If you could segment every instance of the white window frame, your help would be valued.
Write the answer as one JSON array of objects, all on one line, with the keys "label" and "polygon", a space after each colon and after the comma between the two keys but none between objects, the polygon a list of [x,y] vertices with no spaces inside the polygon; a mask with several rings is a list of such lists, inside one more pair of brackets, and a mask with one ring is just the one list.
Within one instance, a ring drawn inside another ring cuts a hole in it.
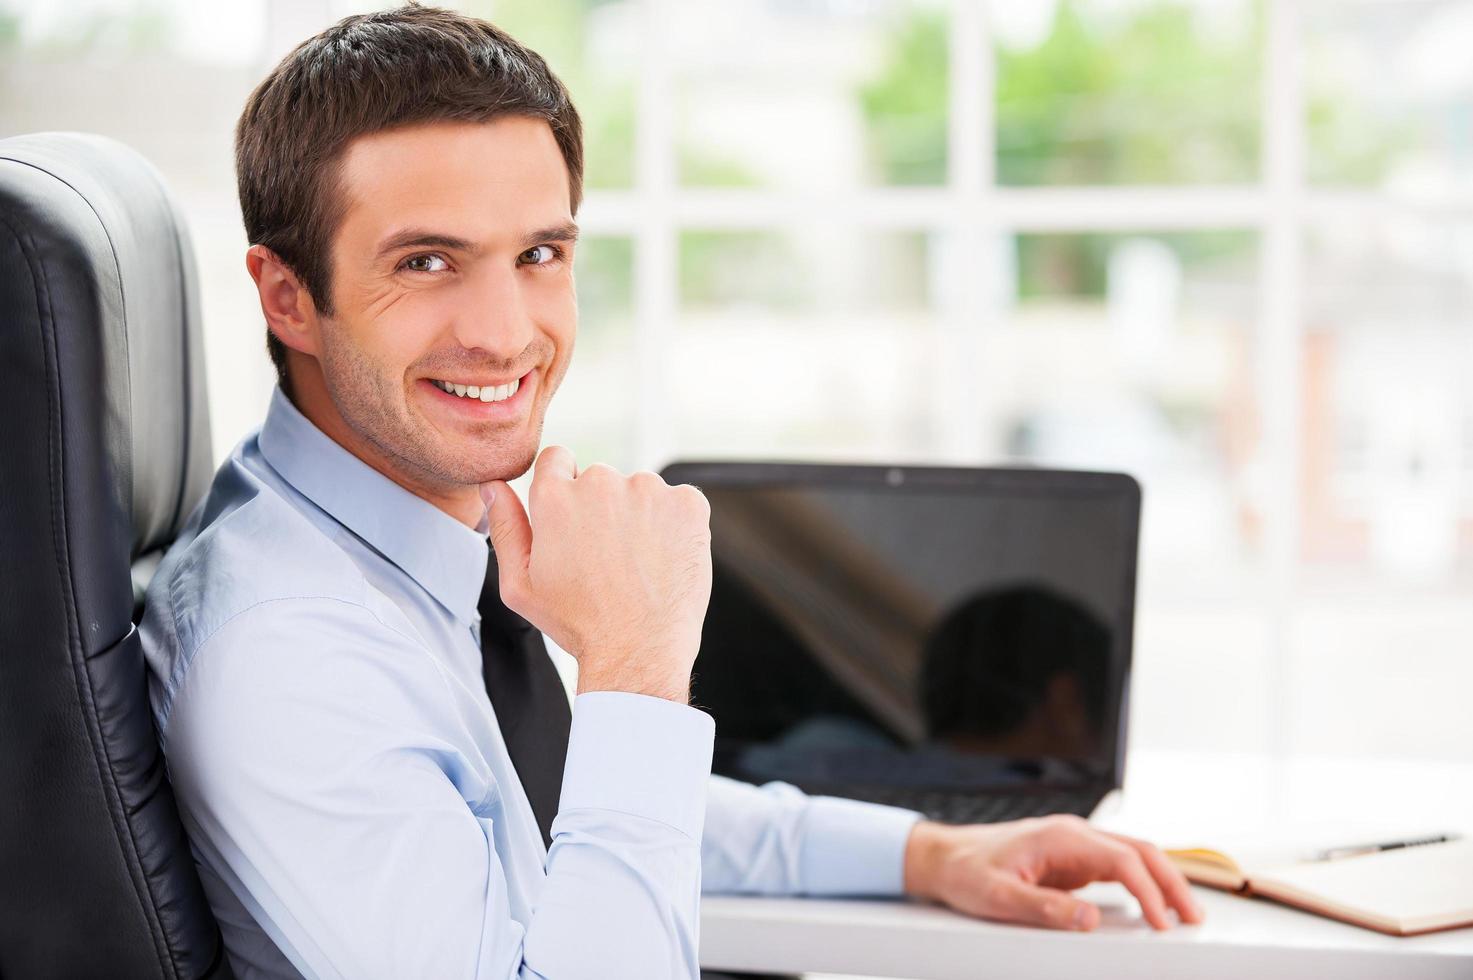
[{"label": "white window frame", "polygon": [[[1288,671],[1290,619],[1299,591],[1300,484],[1303,238],[1307,219],[1353,212],[1366,218],[1431,210],[1427,203],[1397,201],[1378,193],[1312,189],[1306,186],[1302,24],[1307,0],[1269,0],[1266,7],[1264,72],[1261,93],[1262,157],[1258,181],[1228,186],[1001,187],[996,184],[993,51],[988,0],[950,0],[948,182],[935,188],[878,188],[832,197],[763,189],[692,189],[679,186],[676,153],[674,78],[665,29],[679,0],[641,0],[644,31],[639,72],[634,187],[628,191],[590,191],[579,221],[591,233],[632,236],[635,246],[633,314],[640,382],[636,440],[636,464],[654,469],[670,459],[675,444],[665,360],[679,317],[678,235],[685,229],[725,231],[833,221],[868,228],[922,230],[949,234],[947,254],[958,270],[1002,269],[995,252],[1009,233],[1245,229],[1259,234],[1259,304],[1255,338],[1257,391],[1262,413],[1265,569],[1252,600],[1265,618],[1269,640],[1269,750],[1281,756],[1288,746]],[[954,368],[938,387],[936,407],[945,427],[937,455],[941,460],[975,464],[983,439],[985,406],[970,388],[966,367],[983,355],[998,314],[997,286],[976,273],[953,276],[955,288],[941,299],[938,340],[942,365]]]},{"label": "white window frame", "polygon": [[[1267,747],[1279,757],[1288,749],[1290,628],[1300,585],[1301,442],[1304,234],[1309,222],[1350,217],[1369,223],[1402,216],[1473,217],[1473,197],[1434,201],[1399,198],[1384,192],[1309,187],[1305,181],[1304,12],[1355,0],[1267,0],[1261,104],[1261,162],[1258,180],[1223,186],[1007,187],[996,185],[993,46],[989,12],[993,4],[1032,0],[949,0],[948,178],[943,185],[924,188],[875,188],[829,196],[772,189],[686,189],[679,185],[675,123],[676,92],[668,32],[681,0],[629,0],[639,5],[642,43],[638,72],[634,182],[630,190],[591,190],[578,217],[584,233],[630,237],[634,242],[633,311],[638,400],[634,459],[641,468],[658,468],[672,457],[675,445],[667,359],[679,318],[678,239],[683,230],[724,231],[776,228],[797,223],[933,232],[948,236],[944,260],[958,272],[938,277],[950,285],[939,301],[937,344],[942,372],[933,407],[944,426],[936,461],[979,464],[988,407],[971,388],[967,367],[984,355],[999,313],[999,285],[978,271],[1006,268],[997,251],[1011,234],[1249,229],[1259,235],[1259,300],[1253,344],[1262,439],[1264,570],[1247,599],[1264,618],[1269,647]],[[266,0],[268,61],[332,18],[339,0]]]}]

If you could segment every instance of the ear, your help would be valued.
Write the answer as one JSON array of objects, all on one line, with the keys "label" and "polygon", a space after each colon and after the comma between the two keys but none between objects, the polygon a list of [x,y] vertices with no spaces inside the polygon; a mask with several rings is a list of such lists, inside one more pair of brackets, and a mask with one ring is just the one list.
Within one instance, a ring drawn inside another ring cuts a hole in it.
[{"label": "ear", "polygon": [[316,358],[319,348],[318,315],[310,293],[290,268],[270,248],[257,244],[249,247],[246,254],[247,269],[257,287],[261,307],[269,330],[287,348]]}]

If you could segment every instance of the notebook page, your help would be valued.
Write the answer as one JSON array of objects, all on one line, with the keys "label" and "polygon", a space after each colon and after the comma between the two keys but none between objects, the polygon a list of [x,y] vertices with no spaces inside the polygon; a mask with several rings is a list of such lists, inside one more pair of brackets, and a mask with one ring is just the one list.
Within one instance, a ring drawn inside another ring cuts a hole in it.
[{"label": "notebook page", "polygon": [[1276,869],[1251,877],[1254,885],[1280,884],[1323,902],[1402,924],[1406,928],[1420,928],[1436,923],[1473,922],[1473,839],[1426,845]]}]

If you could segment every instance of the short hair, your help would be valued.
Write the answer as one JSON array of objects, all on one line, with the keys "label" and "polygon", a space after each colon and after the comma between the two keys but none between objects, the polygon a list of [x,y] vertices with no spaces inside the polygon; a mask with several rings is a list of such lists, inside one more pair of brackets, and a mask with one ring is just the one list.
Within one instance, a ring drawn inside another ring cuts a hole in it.
[{"label": "short hair", "polygon": [[[399,126],[439,120],[484,122],[512,114],[547,120],[568,169],[571,212],[576,213],[582,196],[583,148],[581,121],[566,89],[539,56],[490,23],[457,12],[413,3],[390,10],[347,17],[289,52],[249,96],[235,131],[235,157],[239,198],[248,241],[266,246],[297,275],[322,314],[332,315],[330,244],[346,209],[338,182],[344,151],[354,138]],[[288,387],[285,347],[267,330],[267,347],[283,389]]]}]

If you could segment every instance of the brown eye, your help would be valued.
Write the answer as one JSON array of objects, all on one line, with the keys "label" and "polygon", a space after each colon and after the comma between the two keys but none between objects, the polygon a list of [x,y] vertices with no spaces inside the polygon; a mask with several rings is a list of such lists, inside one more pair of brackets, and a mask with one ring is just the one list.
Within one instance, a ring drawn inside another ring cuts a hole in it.
[{"label": "brown eye", "polygon": [[519,258],[525,264],[536,265],[547,264],[556,258],[557,254],[553,247],[546,245],[539,245],[524,251]]},{"label": "brown eye", "polygon": [[410,257],[403,262],[403,267],[411,271],[427,273],[441,271],[448,266],[440,256],[431,254],[418,254]]}]

